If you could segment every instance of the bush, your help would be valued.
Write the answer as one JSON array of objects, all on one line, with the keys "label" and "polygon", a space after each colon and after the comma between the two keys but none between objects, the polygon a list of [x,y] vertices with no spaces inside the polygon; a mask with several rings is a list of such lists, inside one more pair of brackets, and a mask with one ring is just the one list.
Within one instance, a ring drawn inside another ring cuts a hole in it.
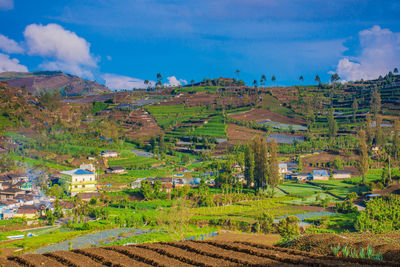
[{"label": "bush", "polygon": [[282,238],[285,239],[291,239],[299,235],[300,234],[299,225],[300,219],[295,216],[289,216],[279,221],[279,225],[278,223],[278,231]]},{"label": "bush", "polygon": [[274,217],[268,213],[266,212],[264,212],[258,219],[258,223],[259,231],[263,232],[264,233],[271,233],[274,229],[273,225],[274,221]]}]

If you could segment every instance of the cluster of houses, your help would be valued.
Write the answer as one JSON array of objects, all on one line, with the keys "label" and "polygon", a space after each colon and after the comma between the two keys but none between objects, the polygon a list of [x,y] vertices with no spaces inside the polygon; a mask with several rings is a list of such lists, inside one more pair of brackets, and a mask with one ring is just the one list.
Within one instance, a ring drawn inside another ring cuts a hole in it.
[{"label": "cluster of houses", "polygon": [[345,170],[336,170],[329,174],[327,170],[315,170],[311,173],[297,173],[297,162],[289,162],[287,163],[282,163],[278,164],[279,172],[284,179],[289,179],[301,181],[319,180],[342,179],[347,179],[352,177],[351,171]]},{"label": "cluster of houses", "polygon": [[41,210],[52,204],[49,201],[38,193],[38,189],[30,183],[27,176],[23,174],[8,174],[0,176],[0,219],[23,218],[32,219],[38,216]]},{"label": "cluster of houses", "polygon": [[[140,188],[143,181],[147,181],[153,184],[157,181],[160,181],[162,190],[168,193],[172,191],[175,188],[180,188],[186,185],[188,185],[192,187],[198,186],[201,182],[201,178],[189,178],[191,179],[172,177],[153,177],[149,178],[140,178],[131,183],[131,188],[136,189],[136,188]],[[216,185],[213,179],[209,179],[205,182],[210,186]]]}]

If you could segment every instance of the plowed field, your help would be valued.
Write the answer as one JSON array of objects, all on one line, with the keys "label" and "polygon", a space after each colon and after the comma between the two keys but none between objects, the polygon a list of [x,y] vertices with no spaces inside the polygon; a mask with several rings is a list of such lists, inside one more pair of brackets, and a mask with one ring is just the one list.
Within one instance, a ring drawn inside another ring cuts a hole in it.
[{"label": "plowed field", "polygon": [[38,255],[30,254],[26,255],[9,257],[0,261],[0,265],[9,266],[219,266],[323,266],[344,266],[348,267],[353,266],[398,266],[397,263],[361,259],[341,258],[321,255],[313,253],[246,242],[198,241],[186,241],[184,242],[175,242],[131,245],[127,246],[117,246],[101,248],[91,248],[68,251],[60,251]]}]

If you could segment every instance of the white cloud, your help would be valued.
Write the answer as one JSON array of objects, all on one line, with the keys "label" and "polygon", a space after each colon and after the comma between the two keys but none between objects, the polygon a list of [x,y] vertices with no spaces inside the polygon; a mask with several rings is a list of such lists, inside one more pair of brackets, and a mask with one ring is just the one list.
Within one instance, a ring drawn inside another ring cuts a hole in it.
[{"label": "white cloud", "polygon": [[91,70],[87,68],[81,66],[77,64],[72,64],[60,61],[45,61],[39,65],[39,68],[46,70],[50,70],[59,71],[59,70],[85,78],[93,80],[94,76]]},{"label": "white cloud", "polygon": [[107,60],[111,61],[112,59],[112,57],[108,55],[106,56]]},{"label": "white cloud", "polygon": [[183,84],[187,84],[188,82],[186,80],[180,79],[179,80],[174,76],[170,76],[172,77],[167,77],[168,82],[164,84],[167,86],[178,86]]},{"label": "white cloud", "polygon": [[[107,73],[103,75],[103,77],[106,83],[105,83],[107,87],[113,90],[121,90],[125,89],[130,90],[133,88],[147,88],[147,85],[144,84],[144,80],[138,79],[139,78],[134,78],[127,76],[118,75],[116,74]],[[154,81],[150,81],[153,86],[155,83]]]},{"label": "white cloud", "polygon": [[383,29],[376,25],[371,28],[359,32],[359,39],[362,50],[359,57],[352,58],[346,57],[341,59],[338,63],[336,71],[343,80],[353,81],[363,79],[374,79],[382,75],[382,76],[393,70],[395,67],[399,67],[400,57],[400,33],[395,33],[387,29]]},{"label": "white cloud", "polygon": [[27,72],[28,70],[26,66],[19,64],[19,60],[14,58],[10,58],[9,55],[4,54],[0,53],[0,73],[3,72],[13,71],[20,72]]},{"label": "white cloud", "polygon": [[81,76],[89,78],[93,78],[92,69],[97,67],[97,60],[90,52],[90,44],[85,39],[78,36],[73,32],[67,30],[57,24],[40,25],[36,24],[32,24],[25,27],[24,36],[26,40],[27,50],[29,55],[36,55],[44,57],[51,58],[50,62],[45,62],[40,65],[43,68],[55,69],[64,71]]},{"label": "white cloud", "polygon": [[0,0],[0,10],[10,10],[14,8],[14,0]]},{"label": "white cloud", "polygon": [[7,53],[23,53],[24,51],[24,49],[15,41],[1,34],[0,35],[0,50],[2,50]]}]

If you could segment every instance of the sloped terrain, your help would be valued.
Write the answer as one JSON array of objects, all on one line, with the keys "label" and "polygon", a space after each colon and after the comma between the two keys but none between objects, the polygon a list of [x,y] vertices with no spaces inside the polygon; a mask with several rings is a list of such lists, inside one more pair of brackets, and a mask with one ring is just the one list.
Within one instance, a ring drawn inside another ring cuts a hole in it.
[{"label": "sloped terrain", "polygon": [[0,81],[6,81],[11,86],[19,88],[25,88],[27,92],[34,94],[42,91],[51,90],[59,90],[62,96],[76,96],[92,94],[97,94],[105,92],[111,92],[108,88],[96,82],[83,79],[77,76],[67,74],[57,71],[39,71],[37,72],[29,72],[25,73],[13,72],[8,72],[0,73]]},{"label": "sloped terrain", "polygon": [[0,260],[0,264],[7,266],[295,266],[373,266],[377,265],[382,266],[396,266],[396,263],[363,259],[341,258],[283,248],[245,242],[188,241],[178,242],[143,244],[97,248],[91,248],[68,251],[63,251],[48,253],[41,255],[34,255],[30,254],[19,256],[13,256],[6,259]]}]

